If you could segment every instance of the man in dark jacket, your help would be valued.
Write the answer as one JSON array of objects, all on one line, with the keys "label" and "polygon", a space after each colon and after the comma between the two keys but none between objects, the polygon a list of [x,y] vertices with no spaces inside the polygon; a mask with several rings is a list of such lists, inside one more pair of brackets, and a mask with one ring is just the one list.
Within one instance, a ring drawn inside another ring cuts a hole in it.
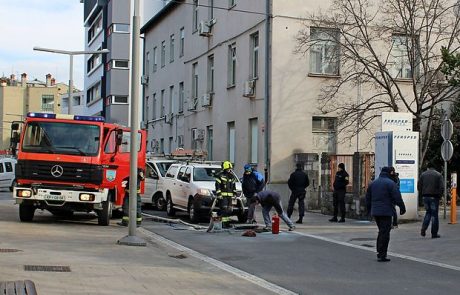
[{"label": "man in dark jacket", "polygon": [[373,216],[377,224],[379,231],[377,239],[377,257],[379,262],[386,262],[391,260],[387,258],[388,245],[390,240],[390,234],[392,223],[393,212],[395,203],[400,209],[400,213],[401,215],[405,214],[406,209],[399,190],[396,183],[390,178],[391,167],[383,167],[379,177],[369,185],[366,195],[366,202],[368,213]]},{"label": "man in dark jacket", "polygon": [[260,192],[263,188],[265,184],[262,174],[255,170],[249,163],[244,166],[244,172],[242,180],[242,191],[248,202],[248,212],[247,223],[255,223],[255,217],[254,213],[255,211],[256,201],[253,194]]},{"label": "man in dark jacket", "polygon": [[[345,203],[346,187],[349,182],[349,176],[345,169],[344,163],[340,163],[338,166],[338,170],[335,176],[335,179],[333,185],[334,189],[333,198],[334,216],[328,221],[333,222],[345,222]],[[337,217],[339,207],[341,212],[341,219],[338,221]]]},{"label": "man in dark jacket", "polygon": [[426,171],[422,173],[418,182],[418,189],[419,193],[423,198],[424,204],[426,211],[421,230],[421,235],[424,237],[431,220],[432,220],[431,230],[432,238],[438,238],[441,236],[438,234],[439,226],[439,220],[438,216],[439,202],[440,198],[444,191],[444,187],[443,178],[441,174],[434,169],[432,163],[428,163]]},{"label": "man in dark jacket", "polygon": [[295,228],[292,221],[291,221],[283,210],[281,203],[281,199],[279,194],[273,191],[268,190],[264,190],[256,194],[255,195],[257,202],[262,206],[262,210],[265,226],[266,224],[265,230],[270,230],[271,226],[270,210],[274,207],[278,215],[288,226],[290,231],[294,230]]},{"label": "man in dark jacket", "polygon": [[306,189],[309,185],[309,180],[308,176],[302,169],[302,164],[298,163],[296,165],[296,169],[290,176],[288,183],[289,188],[291,191],[291,195],[289,201],[287,212],[288,217],[290,218],[293,212],[294,204],[298,198],[299,215],[299,219],[295,222],[298,224],[302,223],[305,210],[305,205]]}]

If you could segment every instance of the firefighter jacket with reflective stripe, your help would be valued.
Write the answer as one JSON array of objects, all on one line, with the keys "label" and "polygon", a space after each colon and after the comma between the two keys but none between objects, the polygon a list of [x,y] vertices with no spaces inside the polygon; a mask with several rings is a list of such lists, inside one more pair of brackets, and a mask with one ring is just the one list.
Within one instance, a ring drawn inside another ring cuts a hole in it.
[{"label": "firefighter jacket with reflective stripe", "polygon": [[[137,183],[137,193],[140,193],[141,191],[141,183],[144,179],[144,173],[142,169],[138,168]],[[125,192],[128,193],[129,193],[129,190],[130,180],[128,177],[127,182],[125,188]]]},{"label": "firefighter jacket with reflective stripe", "polygon": [[236,196],[236,179],[233,174],[224,172],[222,172],[216,176],[215,186],[216,188],[216,193],[217,197],[231,197]]}]

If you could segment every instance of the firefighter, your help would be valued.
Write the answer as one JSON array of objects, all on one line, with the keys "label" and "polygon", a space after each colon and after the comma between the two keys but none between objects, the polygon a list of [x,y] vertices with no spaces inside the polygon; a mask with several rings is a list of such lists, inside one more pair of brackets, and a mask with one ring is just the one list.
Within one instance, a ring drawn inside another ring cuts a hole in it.
[{"label": "firefighter", "polygon": [[[117,224],[124,226],[128,226],[129,222],[129,187],[130,183],[129,178],[122,182],[122,185],[125,189],[125,195],[122,207],[123,211],[123,214],[122,221]],[[144,173],[142,169],[138,169],[137,184],[137,209],[136,220],[137,226],[140,226],[142,221],[141,208],[140,185],[141,183],[144,179]]]},{"label": "firefighter", "polygon": [[236,183],[237,179],[232,172],[232,164],[228,161],[224,161],[222,164],[222,171],[216,177],[215,185],[216,189],[216,193],[218,201],[218,206],[220,209],[218,215],[222,217],[222,221],[223,227],[229,227],[230,216],[231,216],[233,210],[232,205],[232,199],[236,194]]}]

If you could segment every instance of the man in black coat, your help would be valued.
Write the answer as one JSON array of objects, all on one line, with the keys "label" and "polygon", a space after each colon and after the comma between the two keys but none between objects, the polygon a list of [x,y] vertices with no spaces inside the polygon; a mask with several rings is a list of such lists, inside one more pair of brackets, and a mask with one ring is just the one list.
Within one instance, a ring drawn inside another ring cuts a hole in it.
[{"label": "man in black coat", "polygon": [[392,225],[392,220],[394,207],[395,203],[400,209],[400,214],[404,215],[406,211],[405,205],[403,201],[399,190],[396,183],[392,180],[390,175],[391,167],[383,167],[378,178],[369,185],[366,195],[366,202],[368,213],[373,216],[377,224],[379,231],[377,241],[377,257],[379,262],[387,262],[391,260],[387,258],[388,245],[390,240],[390,233]]},{"label": "man in black coat", "polygon": [[[349,182],[349,174],[346,172],[344,163],[340,163],[338,166],[338,171],[337,171],[333,185],[334,189],[333,198],[334,216],[328,221],[333,222],[345,222],[345,213],[346,215],[345,207],[345,203],[346,187]],[[341,219],[339,220],[337,219],[339,207],[341,212]]]},{"label": "man in black coat", "polygon": [[309,180],[308,176],[302,169],[302,164],[298,163],[296,165],[296,169],[290,176],[288,183],[289,189],[291,190],[291,194],[288,205],[287,212],[288,217],[290,218],[293,212],[294,204],[298,198],[299,215],[299,219],[295,222],[298,224],[302,224],[304,214],[305,210],[305,205],[306,189],[309,185]]}]

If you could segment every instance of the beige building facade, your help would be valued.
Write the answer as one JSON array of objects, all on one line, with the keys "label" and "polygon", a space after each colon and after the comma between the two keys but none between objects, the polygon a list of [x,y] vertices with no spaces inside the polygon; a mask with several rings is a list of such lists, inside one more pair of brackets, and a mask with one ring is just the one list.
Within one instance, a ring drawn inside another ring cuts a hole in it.
[{"label": "beige building facade", "polygon": [[0,116],[2,123],[0,131],[1,137],[1,143],[0,150],[4,150],[9,148],[10,134],[11,131],[10,126],[12,121],[20,121],[26,116],[28,112],[41,112],[60,113],[60,95],[68,90],[68,86],[61,84],[56,84],[54,79],[50,74],[46,75],[46,80],[43,82],[36,79],[29,81],[27,79],[27,74],[24,73],[19,80],[13,74],[8,78],[0,78]]},{"label": "beige building facade", "polygon": [[[316,155],[316,162],[307,169],[317,169],[321,153],[338,154],[352,154],[356,152],[373,152],[374,146],[372,138],[380,123],[376,121],[368,132],[361,132],[359,139],[345,140],[343,135],[338,132],[338,120],[332,115],[323,115],[319,109],[318,98],[322,87],[331,79],[337,79],[339,75],[329,71],[317,60],[312,60],[312,53],[300,54],[295,53],[297,45],[296,37],[307,21],[306,17],[309,13],[328,7],[331,1],[306,1],[302,0],[270,1],[269,59],[266,63],[266,29],[267,1],[261,0],[241,1],[217,0],[213,1],[201,0],[186,5],[181,1],[170,2],[160,12],[144,25],[141,31],[145,37],[144,60],[144,121],[148,127],[150,152],[168,153],[178,148],[207,150],[210,160],[229,160],[235,163],[235,170],[240,176],[244,163],[256,163],[260,172],[267,168],[271,187],[285,195],[289,192],[286,185],[290,173],[294,170],[296,154]],[[358,88],[349,88],[344,99],[357,100]],[[412,84],[406,83],[409,90]],[[268,119],[265,115],[268,106]]]}]

